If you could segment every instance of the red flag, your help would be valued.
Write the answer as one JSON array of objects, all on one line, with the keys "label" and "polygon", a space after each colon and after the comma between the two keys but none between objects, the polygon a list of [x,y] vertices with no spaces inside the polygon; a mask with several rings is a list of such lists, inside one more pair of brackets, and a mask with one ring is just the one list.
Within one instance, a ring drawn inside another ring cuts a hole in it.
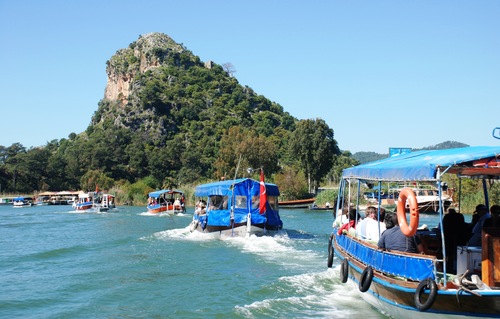
[{"label": "red flag", "polygon": [[264,179],[264,173],[262,168],[261,167],[260,178],[260,199],[259,210],[260,214],[264,214],[266,210],[266,206],[267,198],[266,189]]}]

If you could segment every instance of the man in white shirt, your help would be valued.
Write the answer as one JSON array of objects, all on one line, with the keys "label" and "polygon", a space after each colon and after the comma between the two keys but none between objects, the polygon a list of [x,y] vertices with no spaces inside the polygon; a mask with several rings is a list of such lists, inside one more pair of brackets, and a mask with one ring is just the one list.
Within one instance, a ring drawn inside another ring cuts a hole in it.
[{"label": "man in white shirt", "polygon": [[[378,242],[380,235],[386,228],[385,223],[378,221],[377,208],[372,206],[368,206],[365,211],[365,218],[361,221],[360,221],[356,227],[356,236],[366,240],[371,241]],[[381,211],[380,217],[383,221],[383,211]]]}]

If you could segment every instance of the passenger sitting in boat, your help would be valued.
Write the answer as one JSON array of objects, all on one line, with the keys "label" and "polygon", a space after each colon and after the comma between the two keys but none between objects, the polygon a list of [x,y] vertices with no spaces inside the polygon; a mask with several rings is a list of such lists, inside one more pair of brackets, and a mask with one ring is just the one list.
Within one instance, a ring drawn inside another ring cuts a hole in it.
[{"label": "passenger sitting in boat", "polygon": [[490,207],[490,211],[491,217],[485,220],[484,225],[483,223],[483,228],[486,227],[500,227],[500,206],[498,205],[494,205]]},{"label": "passenger sitting in boat", "polygon": [[173,204],[175,208],[181,208],[181,203],[179,199],[180,198],[176,198]]},{"label": "passenger sitting in boat", "polygon": [[442,224],[445,241],[445,247],[447,258],[447,272],[452,273],[456,273],[456,262],[457,246],[462,246],[466,245],[467,241],[467,236],[466,225],[465,220],[463,215],[459,213],[453,208],[449,208],[447,214],[443,217]]},{"label": "passenger sitting in boat", "polygon": [[378,242],[378,247],[384,249],[391,250],[414,253],[424,253],[424,248],[419,237],[416,235],[409,237],[405,236],[399,227],[396,214],[390,213],[391,215],[392,223],[394,226],[384,231],[381,236]]},{"label": "passenger sitting in boat", "polygon": [[485,220],[491,217],[486,206],[481,204],[481,205],[476,206],[476,210],[474,215],[476,220],[477,220],[474,225],[472,229],[472,233],[470,238],[467,244],[469,246],[481,246],[482,242],[482,240],[481,236],[482,230]]},{"label": "passenger sitting in boat", "polygon": [[357,223],[357,216],[356,209],[354,208],[350,208],[348,214],[349,218],[348,221],[341,226],[338,231],[338,235],[348,233],[354,236],[355,234],[355,230]]},{"label": "passenger sitting in boat", "polygon": [[397,223],[397,218],[395,221],[393,217],[395,213],[393,212],[386,212],[384,215],[384,223],[386,227],[386,230],[391,228],[395,226],[394,222],[396,221]]},{"label": "passenger sitting in boat", "polygon": [[333,223],[333,227],[340,227],[349,221],[349,208],[345,207],[341,210],[339,209],[336,214],[336,215],[335,219]]},{"label": "passenger sitting in boat", "polygon": [[[378,218],[377,209],[373,206],[368,206],[365,211],[365,218],[361,221],[359,223],[356,228],[356,236],[357,236],[363,239],[371,241],[378,242],[381,233],[386,230],[385,223],[379,222]],[[380,219],[384,221],[385,210],[381,210],[380,215]]]},{"label": "passenger sitting in boat", "polygon": [[196,203],[195,214],[200,215],[202,215],[206,213],[206,204],[203,200],[199,200],[197,204]]}]

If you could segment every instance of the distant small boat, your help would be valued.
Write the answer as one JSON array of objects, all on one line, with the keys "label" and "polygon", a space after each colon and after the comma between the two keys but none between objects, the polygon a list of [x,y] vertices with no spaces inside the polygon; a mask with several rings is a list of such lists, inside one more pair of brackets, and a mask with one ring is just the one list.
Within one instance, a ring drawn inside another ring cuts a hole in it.
[{"label": "distant small boat", "polygon": [[329,207],[323,206],[322,207],[318,206],[310,205],[309,208],[309,210],[314,210],[323,211],[332,210],[335,208],[332,206]]},{"label": "distant small boat", "polygon": [[154,214],[160,213],[175,214],[185,212],[185,208],[184,193],[179,190],[170,190],[165,189],[156,191],[148,193],[148,201],[147,208],[149,213]]},{"label": "distant small boat", "polygon": [[[440,207],[440,203],[442,203],[445,211],[450,207],[453,202],[452,197],[444,192],[442,192],[441,200],[440,201],[439,193],[438,189],[429,185],[423,184],[413,185],[403,184],[398,186],[397,188],[389,189],[390,197],[395,199],[395,204],[397,205],[399,193],[403,188],[411,188],[415,194],[418,204],[420,213],[437,213]],[[409,209],[409,203],[406,203],[406,208]]]},{"label": "distant small boat", "polygon": [[296,209],[307,208],[315,202],[315,198],[311,198],[309,199],[291,200],[278,202],[279,208]]},{"label": "distant small boat", "polygon": [[104,194],[100,192],[91,192],[87,193],[80,193],[77,201],[73,203],[73,207],[76,211],[85,212],[106,212],[116,207],[115,202],[115,196],[108,194]]},{"label": "distant small boat", "polygon": [[31,197],[17,197],[13,199],[13,207],[18,208],[29,207],[33,206],[33,202]]}]

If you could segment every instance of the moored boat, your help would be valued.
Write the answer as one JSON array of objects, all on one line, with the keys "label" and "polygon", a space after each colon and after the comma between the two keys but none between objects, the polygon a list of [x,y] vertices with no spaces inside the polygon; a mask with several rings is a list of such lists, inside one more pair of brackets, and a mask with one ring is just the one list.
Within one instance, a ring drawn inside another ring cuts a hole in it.
[{"label": "moored boat", "polygon": [[261,174],[261,182],[248,178],[215,182],[197,186],[195,190],[195,196],[203,199],[198,204],[193,216],[193,220],[190,225],[190,231],[210,234],[217,238],[232,237],[244,237],[252,235],[260,236],[265,235],[275,235],[283,226],[279,213],[278,203],[279,189],[275,184],[265,183]]},{"label": "moored boat", "polygon": [[[396,187],[389,190],[390,194],[390,197],[395,199],[395,203],[397,204],[399,193],[403,188],[411,188],[415,194],[418,204],[420,213],[437,213],[440,209],[439,205],[443,205],[443,211],[445,211],[452,205],[453,201],[452,197],[447,192],[446,186],[443,187],[441,195],[436,187],[425,183],[420,183],[416,185],[401,184]],[[406,208],[408,208],[410,204],[406,203]]]},{"label": "moored boat", "polygon": [[300,209],[307,208],[315,202],[315,198],[311,198],[309,199],[291,200],[283,201],[279,201],[278,204],[280,208],[295,209]]},{"label": "moored boat", "polygon": [[29,207],[33,206],[33,199],[30,197],[25,197],[22,196],[14,198],[12,203],[14,208],[20,208]]},{"label": "moored boat", "polygon": [[[450,246],[451,240],[445,234],[442,227],[432,230],[416,230],[419,223],[419,205],[414,191],[410,188],[404,188],[399,195],[397,210],[398,223],[401,230],[408,238],[418,236],[424,245],[435,245],[434,250],[428,250],[423,254],[384,249],[373,243],[357,237],[352,232],[340,230],[342,226],[335,222],[328,246],[328,266],[332,267],[334,256],[340,261],[340,278],[343,283],[350,281],[357,285],[363,299],[382,312],[396,318],[500,318],[500,228],[482,228],[482,246],[477,247],[465,246]],[[462,178],[482,179],[485,194],[484,203],[489,207],[488,186],[498,182],[500,175],[500,147],[468,147],[466,148],[414,152],[345,169],[342,174],[341,188],[337,209],[344,209],[343,205],[358,207],[359,195],[351,187],[360,190],[360,183],[373,183],[410,181],[421,182],[434,182],[439,193],[443,193],[443,178],[446,174],[455,175],[460,183]],[[441,221],[444,216],[444,206],[442,202],[437,209]],[[408,199],[409,204],[410,222],[407,221],[405,204]],[[453,259],[454,251],[460,258]]]},{"label": "moored boat", "polygon": [[151,192],[148,195],[148,200],[147,209],[149,213],[154,214],[160,213],[175,214],[185,212],[185,196],[183,192],[179,190],[172,190],[165,189]]}]

